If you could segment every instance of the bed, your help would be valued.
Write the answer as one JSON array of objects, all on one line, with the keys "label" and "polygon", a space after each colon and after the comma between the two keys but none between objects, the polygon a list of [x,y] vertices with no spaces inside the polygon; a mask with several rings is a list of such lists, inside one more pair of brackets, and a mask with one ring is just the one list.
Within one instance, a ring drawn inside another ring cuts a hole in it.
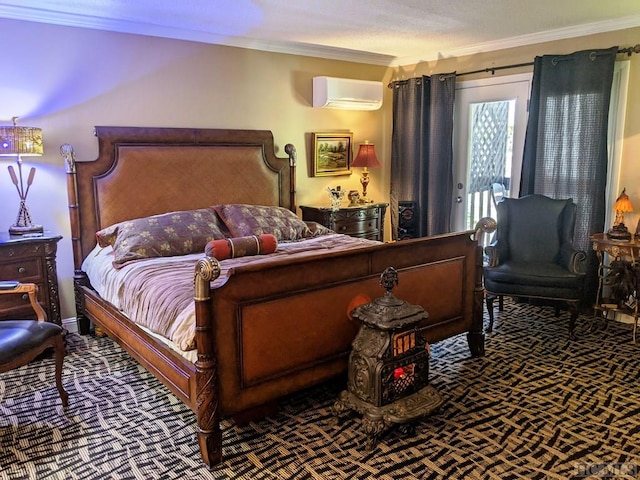
[{"label": "bed", "polygon": [[[421,326],[430,343],[466,332],[472,356],[484,355],[482,314],[481,251],[476,240],[478,232],[470,231],[391,243],[367,242],[346,250],[326,250],[299,255],[264,256],[264,262],[242,262],[225,269],[225,261],[198,253],[188,278],[194,316],[195,348],[190,358],[146,328],[134,323],[120,308],[98,294],[85,271],[87,258],[96,251],[96,233],[121,222],[176,212],[236,204],[279,207],[297,213],[295,194],[296,149],[290,143],[277,153],[271,131],[172,128],[96,127],[99,157],[92,161],[76,161],[71,145],[60,147],[66,163],[75,275],[74,284],[78,322],[81,333],[88,333],[90,324],[105,332],[162,382],[196,414],[196,434],[203,461],[211,467],[222,461],[223,448],[220,421],[223,417],[245,422],[284,396],[345,373],[351,344],[359,327],[346,314],[357,299],[380,297],[379,275],[389,265],[399,270],[399,284],[393,293],[407,302],[423,306],[430,315]],[[173,290],[173,280],[166,285],[167,292]]]}]

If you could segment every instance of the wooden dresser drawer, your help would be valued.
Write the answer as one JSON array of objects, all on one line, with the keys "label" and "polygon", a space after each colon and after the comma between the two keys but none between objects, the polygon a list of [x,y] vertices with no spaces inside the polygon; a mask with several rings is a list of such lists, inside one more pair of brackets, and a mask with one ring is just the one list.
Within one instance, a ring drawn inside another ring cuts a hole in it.
[{"label": "wooden dresser drawer", "polygon": [[40,258],[34,257],[30,258],[17,259],[0,262],[0,279],[9,280],[15,280],[23,282],[37,282],[43,275]]},{"label": "wooden dresser drawer", "polygon": [[373,218],[371,219],[355,220],[344,222],[336,222],[333,229],[338,233],[341,233],[349,235],[360,235],[380,231],[379,219]]},{"label": "wooden dresser drawer", "polygon": [[372,219],[376,219],[380,217],[380,208],[371,208],[367,207],[365,208],[360,208],[342,209],[334,213],[333,219],[335,223],[352,222],[368,220]]}]

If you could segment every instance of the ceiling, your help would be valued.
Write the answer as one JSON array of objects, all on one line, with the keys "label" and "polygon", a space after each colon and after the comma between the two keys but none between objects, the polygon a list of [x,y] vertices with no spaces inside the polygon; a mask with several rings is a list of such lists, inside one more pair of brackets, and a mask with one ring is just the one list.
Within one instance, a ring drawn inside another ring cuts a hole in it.
[{"label": "ceiling", "polygon": [[319,0],[0,0],[0,18],[6,18],[162,37],[351,61],[396,66],[518,46],[640,26],[640,0]]}]

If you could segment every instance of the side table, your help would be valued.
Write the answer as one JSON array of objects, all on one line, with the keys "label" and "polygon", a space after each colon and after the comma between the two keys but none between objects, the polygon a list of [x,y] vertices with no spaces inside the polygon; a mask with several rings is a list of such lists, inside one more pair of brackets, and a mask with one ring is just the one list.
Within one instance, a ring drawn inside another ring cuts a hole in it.
[{"label": "side table", "polygon": [[[56,263],[57,244],[63,237],[46,232],[37,236],[21,235],[11,235],[7,232],[0,232],[0,280],[15,280],[25,283],[34,283],[38,285],[38,300],[46,312],[48,321],[61,325],[61,317]],[[21,296],[7,295],[0,306],[0,320],[8,318],[19,318],[30,319],[35,317],[27,295]]]},{"label": "side table", "polygon": [[633,238],[629,241],[622,241],[609,239],[605,233],[599,233],[591,236],[592,248],[596,253],[599,262],[598,273],[598,285],[595,309],[597,315],[599,311],[606,320],[609,312],[617,312],[624,313],[633,317],[634,321],[633,334],[633,342],[637,343],[638,313],[638,292],[635,292],[635,297],[631,305],[627,304],[620,305],[615,300],[604,297],[604,291],[606,275],[610,269],[611,262],[605,262],[605,253],[611,257],[611,261],[628,258],[633,269],[640,268],[636,259],[640,259],[640,240]]},{"label": "side table", "polygon": [[302,214],[302,219],[306,221],[315,221],[336,232],[356,237],[366,238],[373,240],[384,241],[384,217],[388,204],[384,203],[371,203],[352,206],[341,207],[338,211],[334,211],[329,207],[301,206]]}]

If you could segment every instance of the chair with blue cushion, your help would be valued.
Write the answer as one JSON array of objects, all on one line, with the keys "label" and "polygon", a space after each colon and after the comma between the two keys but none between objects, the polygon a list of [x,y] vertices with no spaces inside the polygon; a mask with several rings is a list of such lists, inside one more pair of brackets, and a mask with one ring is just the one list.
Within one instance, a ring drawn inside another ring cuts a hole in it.
[{"label": "chair with blue cushion", "polygon": [[31,320],[13,319],[0,321],[0,373],[28,364],[47,349],[53,348],[55,359],[55,382],[64,408],[68,406],[68,395],[62,384],[62,370],[66,347],[63,328],[58,325],[46,321],[46,314],[37,300],[38,285],[31,283],[7,282],[0,282],[0,297],[4,294],[11,295],[28,295],[30,303],[36,313],[37,320]]},{"label": "chair with blue cushion", "polygon": [[494,318],[493,303],[495,298],[505,296],[534,299],[544,303],[549,302],[556,306],[555,314],[559,315],[560,305],[566,304],[570,312],[569,334],[572,338],[583,290],[586,253],[575,248],[573,242],[577,206],[571,199],[554,199],[541,195],[529,195],[519,198],[503,198],[497,205],[497,227],[495,239],[485,250],[489,261],[484,268],[484,282],[489,319],[488,331],[492,330]]}]

